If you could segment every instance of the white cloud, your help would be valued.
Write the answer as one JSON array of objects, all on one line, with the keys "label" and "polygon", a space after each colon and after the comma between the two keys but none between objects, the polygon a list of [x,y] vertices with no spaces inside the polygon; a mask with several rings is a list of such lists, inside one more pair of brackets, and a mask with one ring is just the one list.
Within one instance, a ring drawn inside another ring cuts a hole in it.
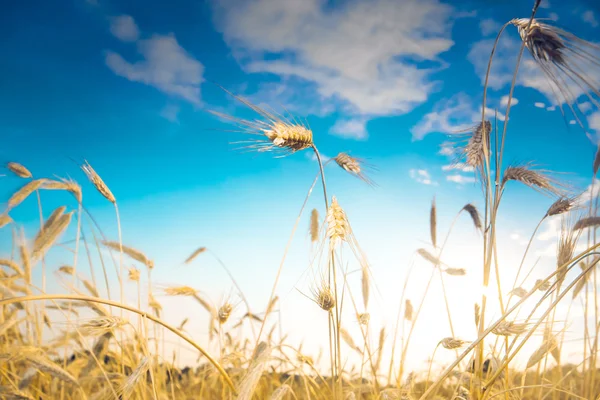
[{"label": "white cloud", "polygon": [[559,15],[555,12],[550,12],[548,18],[548,20],[554,21],[555,22],[559,20]]},{"label": "white cloud", "polygon": [[438,154],[450,157],[456,155],[458,151],[454,142],[446,141],[440,145],[440,150]]},{"label": "white cloud", "polygon": [[367,121],[363,118],[352,118],[354,119],[338,120],[331,129],[330,132],[335,135],[340,137],[361,140],[367,139],[368,135],[366,128],[366,123]]},{"label": "white cloud", "polygon": [[569,123],[570,125],[574,125],[577,124],[576,120],[570,120]]},{"label": "white cloud", "polygon": [[442,170],[444,171],[448,171],[457,170],[464,172],[473,172],[475,169],[471,166],[464,163],[454,163],[456,164],[451,164],[442,166]]},{"label": "white cloud", "polygon": [[137,25],[132,17],[128,15],[120,15],[122,16],[112,17],[110,23],[110,32],[117,38],[122,41],[127,42],[135,42],[139,37],[139,30]]},{"label": "white cloud", "polygon": [[161,110],[159,115],[168,120],[171,122],[175,123],[179,122],[178,120],[178,116],[180,109],[179,105],[170,104],[168,105],[167,105]]},{"label": "white cloud", "polygon": [[476,182],[476,181],[475,177],[472,177],[456,174],[452,175],[448,175],[446,176],[446,180],[452,182],[460,184],[472,183]]},{"label": "white cloud", "polygon": [[554,105],[552,106],[550,106],[545,109],[548,111],[554,111],[556,110],[556,106]]},{"label": "white cloud", "polygon": [[540,108],[544,108],[547,106],[544,103],[540,102],[535,102],[534,105],[535,107]]},{"label": "white cloud", "polygon": [[[411,128],[411,132],[414,140],[419,140],[430,133],[445,133],[450,134],[457,133],[476,125],[481,121],[481,106],[476,106],[468,96],[462,92],[448,99],[444,99],[436,103],[432,112],[427,113],[416,125]],[[493,119],[496,111],[486,106],[486,119]],[[505,117],[501,112],[498,112],[498,119],[503,121]]]},{"label": "white cloud", "polygon": [[594,12],[591,10],[587,10],[589,11],[585,11],[582,15],[582,20],[588,24],[593,27],[598,27],[599,23],[595,16]]},{"label": "white cloud", "polygon": [[204,66],[181,47],[172,33],[168,35],[154,35],[148,39],[136,41],[136,45],[142,59],[133,63],[128,62],[118,53],[111,51],[107,51],[105,61],[107,66],[116,74],[135,82],[140,82],[158,89],[166,94],[184,99],[196,105],[200,105],[200,86],[203,81]]},{"label": "white cloud", "polygon": [[588,124],[589,128],[594,130],[598,132],[599,130],[600,132],[600,111],[596,111],[588,117]]},{"label": "white cloud", "polygon": [[502,25],[502,24],[490,18],[485,18],[487,19],[482,19],[479,24],[480,29],[483,36],[488,36],[493,34],[497,34],[497,33],[500,29]]},{"label": "white cloud", "polygon": [[588,101],[589,102],[583,102],[579,104],[578,103],[578,107],[581,112],[585,114],[586,113],[592,109],[592,103]]},{"label": "white cloud", "polygon": [[515,232],[515,233],[510,234],[510,239],[514,240],[518,240],[522,237],[521,236],[520,234]]},{"label": "white cloud", "polygon": [[556,216],[554,217],[547,218],[544,226],[544,230],[537,235],[537,239],[543,241],[556,240],[560,236],[561,228],[561,216]]},{"label": "white cloud", "polygon": [[411,178],[420,183],[427,185],[432,185],[437,186],[437,182],[433,181],[430,174],[427,170],[423,169],[410,169],[409,174]]},{"label": "white cloud", "polygon": [[[508,104],[508,100],[509,96],[507,95],[503,95],[500,101],[500,105],[505,108]],[[514,95],[511,101],[511,107],[516,105],[520,102],[519,101]]]},{"label": "white cloud", "polygon": [[[322,0],[261,0],[241,2],[235,0],[213,1],[216,23],[241,64],[249,72],[270,73],[286,77],[292,76],[315,85],[319,101],[335,99],[343,112],[360,116],[392,115],[406,113],[427,100],[429,95],[439,85],[431,82],[430,73],[443,67],[438,56],[452,46],[449,18],[452,8],[435,0],[411,0],[400,2],[389,0],[376,0],[369,2],[349,2],[340,7],[329,7]],[[421,66],[418,61],[431,61],[429,69]]]}]

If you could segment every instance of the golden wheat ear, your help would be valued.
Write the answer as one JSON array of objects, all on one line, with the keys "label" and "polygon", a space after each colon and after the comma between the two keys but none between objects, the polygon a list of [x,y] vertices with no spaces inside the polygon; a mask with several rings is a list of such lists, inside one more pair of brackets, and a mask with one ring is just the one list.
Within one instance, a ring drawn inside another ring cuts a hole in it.
[{"label": "golden wheat ear", "polygon": [[542,71],[548,80],[559,107],[564,117],[563,103],[567,105],[580,126],[585,129],[576,111],[580,111],[576,101],[579,96],[573,90],[581,91],[596,107],[600,109],[600,84],[593,75],[588,72],[596,70],[600,64],[600,45],[581,39],[569,32],[536,19],[518,18],[508,22],[516,27],[521,38],[536,64]]},{"label": "golden wheat ear", "polygon": [[369,169],[372,170],[377,170],[374,167],[361,158],[353,157],[346,153],[340,152],[337,156],[332,159],[339,166],[347,172],[360,179],[369,185],[373,187],[377,186],[377,184],[365,174],[365,170]]},{"label": "golden wheat ear", "polygon": [[289,119],[279,114],[267,110],[238,95],[234,94],[220,85],[215,84],[228,94],[261,116],[264,120],[248,120],[239,118],[216,111],[209,110],[210,113],[222,119],[233,123],[239,130],[238,132],[247,134],[258,135],[261,139],[245,142],[237,142],[245,145],[241,149],[253,150],[260,152],[269,152],[274,151],[281,156],[285,156],[308,148],[313,147],[313,133],[308,127],[298,122],[295,118]]}]

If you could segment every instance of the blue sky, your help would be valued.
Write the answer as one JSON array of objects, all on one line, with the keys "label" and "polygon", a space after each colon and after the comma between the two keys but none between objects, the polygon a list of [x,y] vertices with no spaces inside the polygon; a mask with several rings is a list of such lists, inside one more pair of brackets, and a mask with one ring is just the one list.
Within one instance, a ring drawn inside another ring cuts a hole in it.
[{"label": "blue sky", "polygon": [[[0,17],[0,127],[3,137],[0,160],[22,162],[37,176],[70,176],[85,182],[70,158],[89,160],[115,194],[121,207],[125,242],[148,252],[157,261],[156,278],[161,284],[184,283],[192,279],[216,301],[230,286],[213,261],[194,271],[175,266],[199,245],[209,246],[227,262],[259,309],[264,302],[303,198],[318,168],[305,153],[281,159],[264,154],[234,152],[229,142],[246,139],[206,112],[209,108],[248,118],[253,115],[211,82],[277,109],[283,107],[308,120],[320,151],[331,157],[342,150],[367,159],[379,169],[371,176],[380,186],[374,189],[334,168],[327,172],[331,193],[338,197],[383,284],[382,292],[394,297],[399,285],[389,284],[405,273],[415,249],[427,243],[427,218],[430,199],[437,195],[441,224],[447,226],[457,210],[470,201],[482,206],[473,172],[447,168],[451,160],[441,149],[453,132],[475,123],[480,113],[482,76],[496,31],[509,18],[530,16],[529,2],[350,1],[346,2],[252,0],[149,2],[101,0],[70,0],[62,2],[17,2],[4,7]],[[596,136],[600,129],[600,113],[582,98],[586,132],[561,114],[536,71],[524,66],[518,82],[508,132],[506,162],[533,161],[548,169],[569,173],[565,177],[582,191],[590,183]],[[508,245],[529,234],[551,200],[515,184],[506,196],[502,216]],[[552,0],[545,2],[537,15],[588,40],[598,39],[600,11],[592,1],[565,5]],[[491,78],[488,106],[503,112],[519,40],[515,27],[509,27],[500,47]],[[307,217],[301,223],[282,285],[293,307],[311,307],[293,289],[307,263]],[[111,236],[116,234],[112,209],[85,183],[83,200]],[[36,217],[35,202],[26,202],[13,217],[31,227]],[[5,198],[22,182],[6,177],[0,183]],[[46,211],[67,200],[58,194],[45,194]],[[393,321],[396,300],[380,320]],[[308,206],[322,208],[320,196],[315,196]],[[472,228],[465,223],[461,233],[473,236]],[[460,260],[457,250],[456,262],[476,265],[476,260]],[[539,245],[544,250],[554,236]]]}]

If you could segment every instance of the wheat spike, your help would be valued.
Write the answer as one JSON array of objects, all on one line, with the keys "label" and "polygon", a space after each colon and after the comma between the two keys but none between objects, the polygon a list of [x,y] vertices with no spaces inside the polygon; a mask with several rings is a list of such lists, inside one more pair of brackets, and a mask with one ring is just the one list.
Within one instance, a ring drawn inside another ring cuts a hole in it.
[{"label": "wheat spike", "polygon": [[437,216],[436,207],[435,196],[432,202],[430,210],[430,235],[432,244],[434,248],[437,248]]},{"label": "wheat spike", "polygon": [[466,274],[466,270],[463,268],[445,268],[444,271],[446,273],[449,275],[454,276],[465,276]]},{"label": "wheat spike", "polygon": [[573,258],[574,253],[579,237],[580,231],[572,229],[570,229],[570,221],[564,219],[561,227],[561,231],[557,248],[557,268],[559,271],[556,277],[559,287],[562,283],[566,276],[568,264]]},{"label": "wheat spike", "polygon": [[120,398],[124,399],[131,398],[132,395],[137,384],[146,374],[149,370],[151,366],[151,358],[144,356],[136,367],[123,383],[118,387],[117,392],[120,396]]},{"label": "wheat spike", "polygon": [[[38,233],[34,239],[34,243],[38,243],[41,239],[44,233],[49,231],[59,218],[63,215],[66,210],[66,206],[60,206],[54,210],[45,222],[43,226]],[[33,245],[36,247],[36,244]]]},{"label": "wheat spike", "polygon": [[21,244],[19,247],[20,255],[24,273],[23,277],[24,279],[27,283],[31,283],[31,262],[28,251],[24,244]]},{"label": "wheat spike", "polygon": [[169,287],[166,287],[164,290],[165,294],[171,296],[194,296],[197,292],[197,290],[191,287],[187,286],[173,286]]},{"label": "wheat spike", "polygon": [[545,339],[541,345],[530,357],[527,363],[526,369],[530,368],[538,363],[550,352],[557,348],[558,344],[552,335]]},{"label": "wheat spike", "polygon": [[7,214],[0,214],[0,228],[2,228],[9,224],[9,223],[13,222],[12,218]]},{"label": "wheat spike", "polygon": [[0,266],[5,266],[13,270],[20,276],[24,276],[24,271],[20,268],[18,264],[13,261],[6,259],[0,259]]},{"label": "wheat spike", "polygon": [[369,177],[365,175],[362,167],[367,165],[363,160],[351,156],[346,153],[340,152],[337,156],[333,158],[337,165],[349,173],[357,177],[362,180],[366,183],[372,186],[375,186],[375,184]]},{"label": "wheat spike", "polygon": [[275,390],[271,396],[270,400],[283,400],[284,396],[288,393],[293,391],[292,390],[290,386],[286,384],[285,384],[281,386],[276,390]]},{"label": "wheat spike", "polygon": [[375,366],[375,371],[379,370],[382,358],[385,341],[385,327],[382,327],[379,334],[377,353],[377,360]]},{"label": "wheat spike", "polygon": [[503,188],[508,181],[518,181],[542,193],[560,196],[563,194],[562,184],[556,180],[547,175],[547,171],[539,170],[538,171],[531,169],[529,165],[522,165],[520,166],[510,166],[504,171],[504,175],[502,183]]},{"label": "wheat spike", "polygon": [[361,285],[363,301],[364,308],[367,309],[368,307],[370,287],[369,269],[367,264],[364,261],[361,266]]},{"label": "wheat spike", "polygon": [[311,289],[313,297],[313,301],[321,308],[329,313],[336,305],[334,295],[328,283],[323,279],[319,287]]},{"label": "wheat spike", "polygon": [[38,179],[29,182],[22,187],[9,198],[7,205],[9,210],[14,208],[20,204],[28,197],[34,192],[40,188],[45,181],[45,179]]},{"label": "wheat spike", "polygon": [[27,179],[32,178],[32,174],[31,173],[26,167],[19,163],[13,162],[8,162],[6,166],[8,170],[10,170],[12,173],[21,178]]},{"label": "wheat spike", "polygon": [[206,251],[206,247],[201,247],[197,249],[184,261],[184,264],[188,264],[193,261],[196,257]]},{"label": "wheat spike", "polygon": [[368,313],[361,313],[359,314],[358,315],[358,320],[360,324],[366,326],[369,324],[370,318],[370,314]]},{"label": "wheat spike", "polygon": [[479,304],[475,303],[474,306],[474,319],[476,327],[477,327],[478,329],[480,320],[481,312]]},{"label": "wheat spike", "polygon": [[521,287],[516,287],[518,288],[513,289],[509,294],[516,296],[520,298],[527,296],[528,292],[527,290]]},{"label": "wheat spike", "polygon": [[535,284],[534,287],[539,285],[538,290],[542,292],[544,292],[551,288],[551,283],[549,282],[544,282],[544,280],[538,279]]},{"label": "wheat spike", "polygon": [[270,356],[270,348],[266,342],[261,342],[256,348],[252,359],[249,366],[248,371],[241,382],[239,387],[237,400],[251,400],[257,385],[265,369]]},{"label": "wheat spike", "polygon": [[114,316],[104,316],[91,319],[85,322],[79,326],[79,330],[85,335],[98,336],[104,335],[105,333],[114,331],[123,327],[128,324],[128,321],[122,318]]},{"label": "wheat spike", "polygon": [[362,353],[361,349],[357,346],[352,337],[349,333],[345,328],[341,327],[340,330],[341,336],[345,343],[352,349],[358,352],[358,353]]},{"label": "wheat spike", "polygon": [[481,220],[478,209],[477,209],[475,205],[469,203],[465,205],[461,211],[463,211],[467,212],[470,216],[476,229],[481,231],[482,229],[482,225]]},{"label": "wheat spike", "polygon": [[116,200],[113,194],[105,183],[102,179],[88,162],[84,160],[84,164],[80,166],[80,167],[87,177],[95,187],[102,196],[115,205]]},{"label": "wheat spike", "polygon": [[597,228],[600,224],[600,217],[593,216],[591,217],[584,217],[577,221],[573,227],[574,230],[582,230],[588,228]]},{"label": "wheat spike", "polygon": [[148,301],[148,306],[153,309],[153,310],[156,315],[156,316],[160,318],[160,313],[162,310],[162,306],[150,293]]},{"label": "wheat spike", "polygon": [[0,386],[0,394],[3,399],[8,400],[37,400],[27,393],[21,391],[7,386]]},{"label": "wheat spike", "polygon": [[[575,299],[585,287],[587,283],[588,279],[588,274],[586,273],[578,280],[573,290],[573,299]],[[582,262],[579,264],[582,271],[584,271],[589,267],[584,263]]]},{"label": "wheat spike", "polygon": [[42,234],[34,244],[32,255],[33,259],[41,259],[48,250],[64,232],[70,224],[73,212],[70,212],[61,216],[46,230]]},{"label": "wheat spike", "polygon": [[467,342],[463,340],[451,337],[446,337],[440,341],[440,344],[446,349],[447,349],[451,350],[460,348],[464,346]]},{"label": "wheat spike", "polygon": [[506,336],[519,335],[523,333],[527,330],[528,324],[512,322],[513,321],[501,321],[492,331],[495,335],[502,336]]},{"label": "wheat spike", "polygon": [[565,197],[561,197],[552,204],[549,208],[546,214],[546,217],[558,215],[563,214],[570,211],[574,207],[577,197],[571,197],[573,198]]},{"label": "wheat spike", "polygon": [[490,121],[485,121],[484,124],[480,123],[475,127],[471,136],[467,144],[463,150],[467,165],[476,168],[483,168],[485,154],[484,149],[484,143],[486,143],[489,150],[489,135],[491,131],[491,125]]},{"label": "wheat spike", "polygon": [[441,264],[441,262],[438,258],[434,256],[428,251],[425,249],[421,248],[417,250],[417,252],[421,257],[430,262],[436,266]]},{"label": "wheat spike", "polygon": [[413,307],[411,301],[407,299],[406,301],[405,299],[405,306],[404,319],[411,322],[413,321]]},{"label": "wheat spike", "polygon": [[310,224],[310,232],[311,242],[317,242],[319,238],[319,214],[317,210],[318,209],[313,209],[311,213]]},{"label": "wheat spike", "polygon": [[137,282],[140,280],[140,270],[134,267],[130,267],[129,269],[128,267],[128,279],[132,281]]},{"label": "wheat spike", "polygon": [[335,196],[333,196],[328,210],[326,219],[327,223],[327,235],[330,241],[330,246],[333,250],[341,241],[346,241],[350,231],[350,227],[344,211],[339,205]]},{"label": "wheat spike", "polygon": [[225,324],[229,318],[233,309],[233,305],[227,302],[224,303],[219,309],[217,315],[220,324]]},{"label": "wheat spike", "polygon": [[48,180],[43,184],[42,188],[48,190],[64,190],[70,192],[74,196],[78,203],[82,203],[82,192],[81,188],[75,181],[68,179],[62,179],[62,177],[60,181]]},{"label": "wheat spike", "polygon": [[35,367],[40,371],[48,374],[58,379],[76,386],[80,386],[79,385],[75,377],[55,363],[49,360],[42,356],[31,355],[27,357],[27,361]]},{"label": "wheat spike", "polygon": [[135,249],[128,246],[122,245],[118,242],[108,241],[103,241],[102,244],[107,247],[113,250],[118,251],[122,249],[123,253],[127,255],[131,258],[145,265],[150,269],[154,268],[154,262],[146,257],[141,251]]},{"label": "wheat spike", "polygon": [[[534,61],[544,74],[564,117],[563,103],[568,105],[579,125],[584,126],[576,113],[576,99],[583,95],[588,97],[597,108],[599,103],[593,96],[599,96],[598,79],[588,71],[594,71],[600,63],[598,52],[600,48],[596,43],[586,41],[566,31],[535,19],[519,18],[510,21],[517,29],[522,40],[529,51]],[[598,167],[595,160],[593,168],[596,173]]]}]

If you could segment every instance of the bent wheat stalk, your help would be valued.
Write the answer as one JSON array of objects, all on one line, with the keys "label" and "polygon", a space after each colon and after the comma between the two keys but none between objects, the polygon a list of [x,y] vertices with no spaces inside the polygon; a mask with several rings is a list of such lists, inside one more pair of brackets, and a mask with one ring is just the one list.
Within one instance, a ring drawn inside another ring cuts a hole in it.
[{"label": "bent wheat stalk", "polygon": [[56,300],[72,300],[79,301],[102,304],[119,308],[137,314],[162,326],[187,342],[202,354],[218,371],[232,391],[237,395],[237,391],[230,377],[220,364],[209,355],[207,351],[186,335],[181,332],[175,327],[148,313],[130,306],[113,301],[89,296],[78,295],[50,294],[44,295],[33,295],[29,296],[13,297],[0,300],[0,307],[4,307],[13,304],[33,301]]}]

